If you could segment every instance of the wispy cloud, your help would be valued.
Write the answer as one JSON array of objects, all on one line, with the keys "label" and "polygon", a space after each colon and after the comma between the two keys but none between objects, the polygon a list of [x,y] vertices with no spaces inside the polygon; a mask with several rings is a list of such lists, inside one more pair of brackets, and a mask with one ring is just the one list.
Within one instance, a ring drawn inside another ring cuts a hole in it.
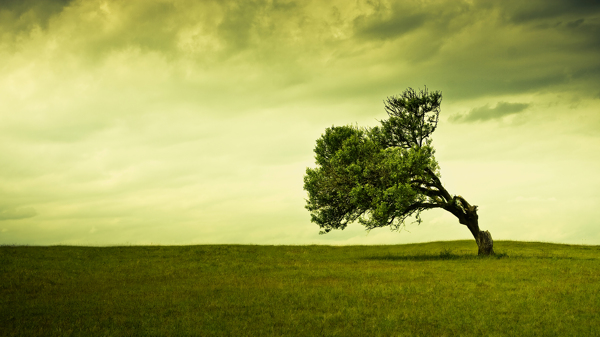
[{"label": "wispy cloud", "polygon": [[528,103],[518,103],[498,102],[495,107],[491,108],[489,104],[475,108],[464,114],[456,114],[449,117],[449,121],[456,123],[466,123],[499,119],[509,115],[521,113],[531,105]]},{"label": "wispy cloud", "polygon": [[0,221],[7,220],[14,220],[30,218],[35,216],[38,214],[34,208],[28,207],[21,208],[6,208],[4,209],[0,208]]}]

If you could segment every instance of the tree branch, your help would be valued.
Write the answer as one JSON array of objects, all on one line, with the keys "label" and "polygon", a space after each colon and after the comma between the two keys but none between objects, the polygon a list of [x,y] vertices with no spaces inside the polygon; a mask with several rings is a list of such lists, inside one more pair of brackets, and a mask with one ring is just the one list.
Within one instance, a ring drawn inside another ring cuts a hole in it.
[{"label": "tree branch", "polygon": [[421,186],[414,186],[412,187],[418,190],[423,194],[427,196],[432,198],[439,197],[443,204],[444,203],[448,201],[446,200],[444,200],[444,194],[441,192],[442,191],[429,189]]},{"label": "tree branch", "polygon": [[464,224],[466,224],[465,219],[466,219],[466,215],[463,210],[460,209],[456,204],[452,203],[446,203],[442,208],[447,211],[454,215],[459,219],[459,223]]},{"label": "tree branch", "polygon": [[423,203],[416,203],[407,207],[401,214],[402,215],[406,215],[411,213],[417,210],[421,210],[437,208],[443,208],[443,204]]},{"label": "tree branch", "polygon": [[462,205],[461,205],[466,211],[473,212],[477,210],[477,206],[475,205],[470,205],[462,196],[458,195],[459,196],[455,196],[454,198],[459,201]]},{"label": "tree branch", "polygon": [[441,182],[437,176],[431,169],[427,167],[425,169],[429,176],[433,181],[434,182],[433,186],[434,186],[442,193],[444,198],[446,202],[450,202],[452,200],[452,196],[450,194],[443,186]]}]

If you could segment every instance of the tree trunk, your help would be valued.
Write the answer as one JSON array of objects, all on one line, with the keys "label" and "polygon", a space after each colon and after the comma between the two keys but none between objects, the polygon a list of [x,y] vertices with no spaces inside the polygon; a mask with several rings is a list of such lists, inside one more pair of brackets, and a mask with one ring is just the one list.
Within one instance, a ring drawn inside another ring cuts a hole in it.
[{"label": "tree trunk", "polygon": [[495,254],[493,248],[493,241],[491,235],[489,231],[480,231],[476,240],[478,247],[478,255],[493,255]]},{"label": "tree trunk", "polygon": [[430,175],[434,181],[434,186],[439,190],[441,195],[449,202],[441,207],[457,217],[460,223],[467,226],[475,239],[478,246],[478,255],[491,255],[495,254],[493,248],[493,241],[489,231],[481,231],[478,224],[477,205],[470,205],[463,197],[459,196],[450,197],[450,194],[444,189],[436,175],[431,171],[429,171]]},{"label": "tree trunk", "polygon": [[493,240],[489,231],[480,231],[478,223],[478,216],[476,210],[477,210],[476,205],[470,209],[466,211],[465,217],[460,222],[467,226],[475,239],[478,246],[478,255],[491,255],[495,254],[493,248]]}]

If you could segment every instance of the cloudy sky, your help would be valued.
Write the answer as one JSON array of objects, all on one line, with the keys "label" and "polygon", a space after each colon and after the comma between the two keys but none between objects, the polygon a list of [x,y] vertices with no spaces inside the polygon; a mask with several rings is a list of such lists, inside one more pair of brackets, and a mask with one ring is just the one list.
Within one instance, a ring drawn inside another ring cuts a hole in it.
[{"label": "cloudy sky", "polygon": [[425,213],[422,225],[409,225],[400,233],[381,228],[367,233],[360,224],[322,236],[304,208],[303,178],[306,167],[314,166],[313,149],[316,139],[331,125],[375,126],[384,117],[383,100],[409,87],[439,90],[444,94],[439,126],[432,138],[446,189],[480,207],[480,227],[490,231],[494,239],[600,244],[600,3],[594,0],[436,1],[276,1],[81,0],[41,1],[4,0],[0,6],[0,244],[52,245],[56,244],[101,245],[240,243],[261,244],[387,244],[472,238],[467,228],[441,209]]}]

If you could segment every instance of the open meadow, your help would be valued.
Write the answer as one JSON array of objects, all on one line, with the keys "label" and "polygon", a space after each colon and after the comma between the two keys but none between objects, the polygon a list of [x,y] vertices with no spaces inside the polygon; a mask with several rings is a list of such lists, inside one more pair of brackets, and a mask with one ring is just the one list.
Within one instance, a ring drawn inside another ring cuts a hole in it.
[{"label": "open meadow", "polygon": [[45,247],[0,246],[0,336],[13,336],[333,336],[600,336],[600,247],[505,241],[495,242],[496,257],[476,257],[477,247],[473,240],[389,246],[269,246],[235,245],[90,247],[57,246]]}]

